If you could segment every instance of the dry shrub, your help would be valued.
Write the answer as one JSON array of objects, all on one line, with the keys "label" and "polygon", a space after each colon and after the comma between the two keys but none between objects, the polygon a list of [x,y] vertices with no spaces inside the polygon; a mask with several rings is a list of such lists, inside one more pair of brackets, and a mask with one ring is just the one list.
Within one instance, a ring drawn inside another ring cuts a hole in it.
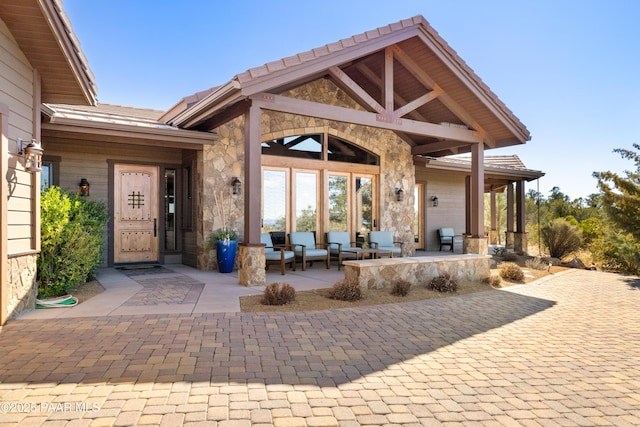
[{"label": "dry shrub", "polygon": [[438,276],[430,280],[427,285],[427,288],[440,292],[456,292],[458,287],[457,278],[454,276],[452,276],[448,273],[443,273]]},{"label": "dry shrub", "polygon": [[496,275],[492,275],[483,279],[483,283],[485,283],[494,288],[497,288],[501,287],[501,280],[500,276]]},{"label": "dry shrub", "polygon": [[403,296],[401,297],[407,296],[410,290],[412,285],[409,281],[402,279],[400,279],[393,282],[391,290],[391,294],[395,296]]},{"label": "dry shrub", "polygon": [[548,269],[548,263],[545,263],[541,258],[537,257],[535,258],[531,258],[526,260],[524,265],[528,268],[535,270],[543,270]]},{"label": "dry shrub", "polygon": [[266,287],[261,302],[264,305],[283,305],[287,304],[295,299],[295,290],[290,284],[286,283],[273,282]]},{"label": "dry shrub", "polygon": [[517,254],[513,252],[504,252],[504,253],[502,256],[503,261],[511,262],[517,260]]},{"label": "dry shrub", "polygon": [[339,300],[353,302],[362,299],[362,292],[359,285],[358,280],[353,278],[347,279],[342,279],[335,283],[329,293],[329,298]]},{"label": "dry shrub", "polygon": [[524,273],[520,266],[514,263],[508,262],[504,262],[499,265],[498,270],[499,268],[499,274],[502,279],[507,280],[513,282],[520,282],[524,281]]}]

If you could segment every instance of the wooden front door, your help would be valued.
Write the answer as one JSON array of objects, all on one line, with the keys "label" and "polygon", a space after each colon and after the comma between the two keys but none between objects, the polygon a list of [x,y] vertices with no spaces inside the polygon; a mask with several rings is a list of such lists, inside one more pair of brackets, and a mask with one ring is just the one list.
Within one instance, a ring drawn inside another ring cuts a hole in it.
[{"label": "wooden front door", "polygon": [[114,167],[114,263],[157,262],[159,249],[158,228],[158,166],[117,164]]}]

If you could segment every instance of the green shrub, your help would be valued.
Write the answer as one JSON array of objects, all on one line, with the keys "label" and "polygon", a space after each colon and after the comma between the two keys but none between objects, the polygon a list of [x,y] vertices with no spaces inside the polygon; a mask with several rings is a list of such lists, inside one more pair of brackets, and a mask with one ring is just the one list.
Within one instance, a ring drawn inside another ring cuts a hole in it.
[{"label": "green shrub", "polygon": [[597,239],[591,246],[594,258],[600,262],[603,270],[608,271],[629,274],[640,275],[640,243],[635,241],[633,235],[619,232],[612,232]]},{"label": "green shrub", "polygon": [[264,305],[285,305],[289,303],[295,299],[295,290],[290,284],[286,283],[273,282],[266,287],[264,291],[263,296],[261,303]]},{"label": "green shrub", "polygon": [[548,250],[551,257],[562,259],[581,248],[582,242],[580,230],[577,226],[562,218],[556,218],[552,223],[542,228],[541,233],[542,242]]},{"label": "green shrub", "polygon": [[96,269],[102,263],[103,230],[108,218],[105,205],[100,202],[90,200],[66,192],[58,187],[50,187],[41,197],[41,251],[37,258],[38,278],[38,297],[60,296],[67,293],[95,276]]},{"label": "green shrub", "polygon": [[507,280],[513,282],[520,282],[524,281],[524,273],[520,266],[514,263],[508,262],[503,262],[498,266],[499,274],[502,279]]},{"label": "green shrub", "polygon": [[349,278],[351,279],[342,279],[335,283],[329,293],[329,297],[333,299],[352,302],[362,299],[362,293],[357,279]]},{"label": "green shrub", "polygon": [[403,296],[401,297],[407,296],[410,290],[412,285],[409,281],[402,279],[400,279],[393,282],[391,290],[391,294],[395,296]]},{"label": "green shrub", "polygon": [[438,276],[430,280],[427,285],[427,288],[440,292],[456,292],[458,285],[456,276],[452,276],[448,273],[443,273]]}]

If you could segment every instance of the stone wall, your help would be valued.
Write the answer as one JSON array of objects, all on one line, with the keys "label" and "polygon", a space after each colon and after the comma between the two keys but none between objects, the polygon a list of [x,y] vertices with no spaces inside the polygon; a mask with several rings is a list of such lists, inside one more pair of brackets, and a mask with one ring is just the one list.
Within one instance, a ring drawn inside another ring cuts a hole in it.
[{"label": "stone wall", "polygon": [[[406,242],[404,255],[414,254],[414,241],[413,237],[415,172],[410,147],[391,131],[312,117],[264,110],[261,116],[261,140],[279,138],[294,135],[318,132],[326,132],[354,143],[380,157],[380,173],[378,187],[379,212],[378,223],[380,229],[392,231],[396,239]],[[200,196],[201,204],[198,261],[199,268],[207,270],[216,269],[215,252],[203,249],[210,232],[223,226],[221,219],[215,213],[214,193],[224,191],[227,197],[225,208],[228,213],[228,223],[243,233],[244,195],[231,196],[231,180],[233,176],[244,177],[244,118],[240,117],[217,128],[219,140],[211,146],[204,149],[202,168],[202,188]],[[327,79],[320,79],[282,94],[291,97],[332,105],[362,110],[348,95]],[[400,202],[396,200],[395,188],[402,188],[405,194],[404,200]]]},{"label": "stone wall", "polygon": [[37,292],[36,275],[36,264],[37,254],[8,258],[8,302],[7,307],[8,319],[13,319],[23,311],[35,309]]},{"label": "stone wall", "polygon": [[483,255],[466,254],[462,255],[435,257],[416,257],[381,259],[357,261],[344,261],[345,279],[356,279],[363,290],[389,288],[394,281],[400,279],[408,280],[413,285],[420,285],[444,273],[454,276],[461,280],[467,280],[472,281],[481,280],[490,276],[490,255]]}]

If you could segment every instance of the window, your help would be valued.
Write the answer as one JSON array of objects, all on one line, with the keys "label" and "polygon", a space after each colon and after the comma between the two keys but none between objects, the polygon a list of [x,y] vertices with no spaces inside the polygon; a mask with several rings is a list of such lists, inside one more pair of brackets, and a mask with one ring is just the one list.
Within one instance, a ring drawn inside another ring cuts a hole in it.
[{"label": "window", "polygon": [[53,162],[45,160],[42,163],[42,169],[40,177],[41,177],[41,192],[46,192],[48,188],[53,185]]},{"label": "window", "polygon": [[328,160],[332,161],[370,165],[379,166],[379,157],[349,142],[330,135],[328,137]]},{"label": "window", "polygon": [[265,141],[262,144],[262,154],[268,155],[292,157],[319,160],[323,160],[323,137],[319,134],[313,134],[311,135],[301,135]]}]

